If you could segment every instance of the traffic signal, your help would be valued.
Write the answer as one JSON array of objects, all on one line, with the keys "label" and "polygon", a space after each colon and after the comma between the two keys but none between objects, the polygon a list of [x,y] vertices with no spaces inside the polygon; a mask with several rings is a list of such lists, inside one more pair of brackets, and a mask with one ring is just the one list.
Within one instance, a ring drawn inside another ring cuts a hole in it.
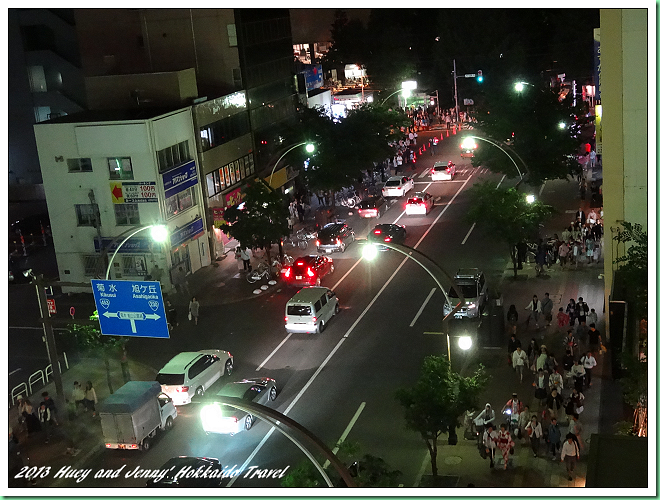
[{"label": "traffic signal", "polygon": [[476,79],[478,83],[482,83],[483,81],[483,74],[482,70],[478,70]]}]

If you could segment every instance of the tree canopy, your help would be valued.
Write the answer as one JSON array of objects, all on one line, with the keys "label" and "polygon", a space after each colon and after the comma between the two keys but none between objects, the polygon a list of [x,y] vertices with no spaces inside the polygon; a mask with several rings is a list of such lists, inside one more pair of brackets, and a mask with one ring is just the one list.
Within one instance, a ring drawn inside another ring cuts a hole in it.
[{"label": "tree canopy", "polygon": [[404,406],[406,427],[411,430],[419,433],[427,446],[431,457],[432,475],[437,477],[437,442],[440,435],[452,432],[460,425],[459,418],[464,412],[477,408],[479,394],[483,390],[488,379],[483,366],[479,366],[472,376],[466,377],[452,371],[447,357],[427,356],[423,361],[421,374],[414,386],[397,390],[396,399]]},{"label": "tree canopy", "polygon": [[526,195],[512,188],[506,190],[500,189],[493,183],[488,181],[476,184],[467,191],[470,202],[470,208],[466,215],[466,222],[471,223],[476,223],[486,229],[486,233],[491,237],[508,245],[515,272],[517,268],[515,260],[515,245],[520,242],[528,241],[537,238],[540,224],[555,212],[554,208],[537,200],[530,204],[526,199]]},{"label": "tree canopy", "polygon": [[631,296],[637,305],[641,306],[636,309],[640,317],[645,317],[647,313],[648,293],[648,236],[642,225],[624,221],[620,224],[623,226],[623,230],[615,234],[613,240],[619,243],[630,243],[623,256],[616,258],[614,262],[619,265],[617,273],[620,273],[625,282],[632,291]]}]

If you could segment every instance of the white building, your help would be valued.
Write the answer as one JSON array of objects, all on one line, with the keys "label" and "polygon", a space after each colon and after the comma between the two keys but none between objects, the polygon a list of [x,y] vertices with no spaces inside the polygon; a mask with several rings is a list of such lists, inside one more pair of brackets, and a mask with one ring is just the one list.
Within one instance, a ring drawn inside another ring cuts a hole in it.
[{"label": "white building", "polygon": [[175,110],[147,108],[119,111],[89,111],[61,117],[34,126],[54,244],[61,281],[80,283],[105,274],[105,261],[102,249],[108,247],[110,256],[124,238],[140,227],[158,223],[167,224],[170,240],[163,244],[153,243],[147,229],[130,238],[122,247],[113,262],[110,278],[140,280],[153,272],[155,264],[163,271],[162,282],[164,292],[172,287],[170,271],[182,266],[189,274],[210,263],[210,257],[191,106]]}]

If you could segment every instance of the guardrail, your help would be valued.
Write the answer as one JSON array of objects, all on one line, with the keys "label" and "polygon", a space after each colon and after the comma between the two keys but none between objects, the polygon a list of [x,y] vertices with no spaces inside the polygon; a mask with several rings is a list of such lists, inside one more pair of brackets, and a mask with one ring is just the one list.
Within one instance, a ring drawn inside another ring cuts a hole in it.
[{"label": "guardrail", "polygon": [[[52,364],[48,364],[43,370],[38,370],[29,376],[27,383],[24,382],[16,386],[11,390],[9,407],[15,404],[19,395],[28,397],[34,393],[33,387],[41,383],[38,387],[43,387],[49,383],[52,376]],[[66,369],[69,369],[68,359],[65,352],[62,352]],[[58,365],[60,369],[62,373],[61,363],[58,359]]]}]

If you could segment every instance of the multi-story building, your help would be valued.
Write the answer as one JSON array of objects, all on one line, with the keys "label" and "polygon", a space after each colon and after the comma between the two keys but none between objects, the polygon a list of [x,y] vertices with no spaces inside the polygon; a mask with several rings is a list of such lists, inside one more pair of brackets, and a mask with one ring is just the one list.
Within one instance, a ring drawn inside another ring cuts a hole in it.
[{"label": "multi-story building", "polygon": [[69,282],[86,282],[92,277],[105,275],[106,252],[112,254],[124,239],[138,228],[161,223],[167,225],[170,240],[163,244],[154,243],[144,231],[128,239],[113,262],[110,278],[142,279],[148,274],[153,274],[156,264],[163,272],[162,281],[165,292],[171,288],[172,283],[170,271],[182,267],[187,272],[193,272],[211,262],[205,222],[202,184],[200,179],[194,133],[192,108],[188,106],[179,110],[150,108],[119,111],[89,111],[54,119],[46,123],[35,125],[35,134],[51,221],[54,245],[61,280]]}]

